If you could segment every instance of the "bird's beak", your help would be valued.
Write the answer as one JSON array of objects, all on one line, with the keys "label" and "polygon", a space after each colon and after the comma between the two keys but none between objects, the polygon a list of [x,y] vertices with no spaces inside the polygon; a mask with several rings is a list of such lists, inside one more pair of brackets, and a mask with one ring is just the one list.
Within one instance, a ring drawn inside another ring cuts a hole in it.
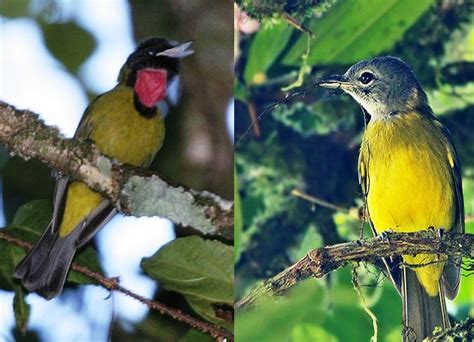
[{"label": "bird's beak", "polygon": [[347,89],[351,84],[348,80],[346,76],[342,75],[332,75],[334,76],[329,76],[318,80],[314,83],[319,86],[329,89]]},{"label": "bird's beak", "polygon": [[163,51],[156,54],[156,56],[164,56],[172,58],[183,58],[190,55],[194,53],[194,51],[191,47],[193,41],[189,41],[177,45],[172,48]]}]

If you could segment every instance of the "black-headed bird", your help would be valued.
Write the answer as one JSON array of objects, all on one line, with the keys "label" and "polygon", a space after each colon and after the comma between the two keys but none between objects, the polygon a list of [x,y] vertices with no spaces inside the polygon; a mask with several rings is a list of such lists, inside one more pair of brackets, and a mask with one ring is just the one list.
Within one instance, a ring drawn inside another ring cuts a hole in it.
[{"label": "black-headed bird", "polygon": [[[83,115],[75,134],[75,139],[92,141],[101,152],[124,163],[145,167],[149,166],[163,143],[165,132],[164,121],[156,105],[165,98],[168,86],[178,74],[180,59],[193,53],[190,42],[180,44],[163,38],[150,38],[140,43],[134,52],[130,55],[120,71],[117,85],[109,91],[97,97],[88,107]],[[87,243],[117,212],[108,200],[79,181],[72,180],[67,177],[60,177],[56,184],[54,199],[54,209],[52,219],[40,239],[26,257],[18,264],[13,277],[20,279],[23,286],[31,292],[35,291],[47,299],[57,296],[62,290],[69,269],[76,251]]]},{"label": "black-headed bird", "polygon": [[[464,214],[460,167],[452,141],[447,130],[435,117],[428,103],[427,97],[410,67],[400,59],[388,56],[364,60],[352,66],[344,75],[327,77],[317,82],[319,86],[331,89],[340,89],[351,96],[362,106],[368,122],[362,141],[359,158],[359,177],[365,199],[371,226],[377,235],[390,230],[396,232],[413,232],[430,228],[464,232]],[[452,299],[457,295],[460,281],[459,259],[427,254],[402,255],[404,263],[413,267],[399,266],[389,259],[385,260],[391,278],[402,297],[404,333],[404,341],[422,341],[425,337],[432,336],[436,327],[447,328],[450,324],[446,308],[445,297]]]}]

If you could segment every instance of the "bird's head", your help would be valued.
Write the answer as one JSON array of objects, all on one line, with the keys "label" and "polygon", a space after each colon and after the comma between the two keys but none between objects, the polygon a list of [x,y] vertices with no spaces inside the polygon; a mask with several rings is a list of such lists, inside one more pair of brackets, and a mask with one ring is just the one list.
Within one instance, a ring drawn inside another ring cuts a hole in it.
[{"label": "bird's head", "polygon": [[317,81],[317,85],[325,88],[334,89],[340,89],[354,98],[368,113],[372,119],[385,118],[395,114],[410,112],[419,108],[424,108],[428,107],[426,94],[424,92],[410,67],[400,59],[395,57],[387,56],[360,61],[348,69],[346,73],[342,75],[330,76]]},{"label": "bird's head", "polygon": [[119,76],[118,81],[134,89],[135,99],[141,105],[147,108],[151,108],[155,107],[157,103],[165,98],[167,87],[178,73],[181,59],[195,52],[191,48],[192,41],[180,43],[162,38],[153,37],[145,40],[140,43],[136,49],[128,58],[121,70]]}]

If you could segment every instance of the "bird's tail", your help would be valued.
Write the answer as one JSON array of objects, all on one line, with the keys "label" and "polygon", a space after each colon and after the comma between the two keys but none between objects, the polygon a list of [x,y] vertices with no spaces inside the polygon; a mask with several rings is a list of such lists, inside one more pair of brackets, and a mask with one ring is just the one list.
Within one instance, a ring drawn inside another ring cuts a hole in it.
[{"label": "bird's tail", "polygon": [[450,327],[449,318],[447,312],[443,286],[438,286],[439,290],[438,295],[432,297],[427,294],[418,280],[416,273],[412,270],[404,267],[402,271],[402,289],[403,321],[404,326],[403,335],[403,341],[410,342],[422,342],[424,338],[432,336],[435,328],[438,327],[445,329]]},{"label": "bird's tail", "polygon": [[81,229],[77,229],[70,234],[64,237],[59,236],[59,233],[53,229],[51,222],[42,236],[30,252],[17,266],[14,273],[14,277],[20,279],[22,284],[27,290],[31,292],[35,291],[45,298],[50,299],[56,296],[62,291],[69,268],[71,264],[77,248],[77,244]]}]

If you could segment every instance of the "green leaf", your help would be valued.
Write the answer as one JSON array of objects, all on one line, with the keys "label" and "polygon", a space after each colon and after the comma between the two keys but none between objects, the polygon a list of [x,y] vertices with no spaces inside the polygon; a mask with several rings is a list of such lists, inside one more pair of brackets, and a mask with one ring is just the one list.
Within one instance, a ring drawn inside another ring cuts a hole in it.
[{"label": "green leaf", "polygon": [[31,159],[26,161],[16,156],[8,159],[6,164],[1,171],[3,179],[3,193],[4,209],[7,222],[11,222],[14,215],[20,206],[33,200],[52,198],[54,185],[51,175],[51,170],[37,159]]},{"label": "green leaf", "polygon": [[302,240],[295,249],[290,251],[290,254],[293,260],[298,260],[304,257],[311,249],[318,248],[322,246],[323,242],[321,235],[318,233],[317,226],[311,223],[308,227],[304,235]]},{"label": "green leaf", "polygon": [[43,32],[46,44],[49,50],[57,59],[63,63],[70,72],[76,73],[81,65],[91,54],[95,48],[96,42],[93,36],[75,23],[73,22],[66,22],[64,23],[49,23],[42,25]]},{"label": "green leaf", "polygon": [[215,340],[211,337],[211,336],[200,331],[196,329],[191,329],[184,337],[179,340],[181,342],[211,342]]},{"label": "green leaf", "polygon": [[2,16],[14,18],[16,17],[27,16],[29,13],[30,1],[26,0],[4,0],[0,1],[0,13]]},{"label": "green leaf", "polygon": [[[340,1],[319,20],[315,20],[309,27],[316,35],[308,60],[310,65],[319,64],[351,64],[362,59],[377,55],[392,48],[396,42],[401,39],[403,35],[434,2],[433,0],[421,0],[417,1],[407,0],[388,0],[384,1],[374,0],[349,0]],[[283,63],[289,65],[301,65],[301,56],[306,50],[306,37],[300,37],[284,58]]]},{"label": "green leaf", "polygon": [[[29,242],[35,241],[42,230],[46,227],[52,212],[50,201],[33,201],[19,208],[14,217],[12,225],[0,231]],[[26,254],[25,249],[14,245],[4,240],[0,240],[0,288],[6,290],[11,291],[15,289],[17,283],[13,281],[12,276],[15,267],[18,263]]]},{"label": "green leaf", "polygon": [[225,307],[231,308],[234,301],[233,278],[233,248],[218,241],[204,239],[197,236],[190,236],[176,239],[163,247],[151,257],[142,259],[141,266],[149,276],[161,282],[166,289],[181,293],[195,311],[211,322],[230,328],[232,325],[224,316]]},{"label": "green leaf", "polygon": [[290,341],[292,334],[292,329],[299,325],[307,323],[309,324],[320,325],[326,318],[328,311],[324,303],[324,299],[327,294],[320,281],[310,280],[302,283],[290,291],[285,297],[268,299],[260,302],[258,306],[249,310],[238,312],[236,316],[235,341]]},{"label": "green leaf", "polygon": [[[73,262],[79,264],[88,268],[89,270],[103,274],[104,273],[100,264],[97,252],[93,247],[88,247],[78,252],[74,258]],[[95,280],[94,280],[87,276],[82,273],[72,270],[71,270],[67,277],[67,282],[72,282],[78,284],[96,284]]]},{"label": "green leaf", "polygon": [[52,212],[52,207],[50,202],[46,200],[36,200],[28,203],[19,208],[15,214],[11,225],[23,230],[31,232],[36,236],[38,232],[42,232],[43,230],[48,224],[51,218]]},{"label": "green leaf", "polygon": [[318,326],[307,324],[302,324],[295,327],[292,331],[292,341],[295,342],[317,341],[334,342],[338,342],[337,338],[333,335],[329,333],[324,329]]},{"label": "green leaf", "polygon": [[30,306],[25,300],[25,295],[23,289],[19,286],[15,286],[16,290],[15,291],[15,295],[13,301],[13,307],[15,318],[17,328],[21,333],[25,334],[27,330],[27,325],[30,313]]},{"label": "green leaf", "polygon": [[246,103],[248,102],[249,95],[249,91],[248,90],[238,79],[234,79],[234,96],[235,100],[238,100],[243,102]]},{"label": "green leaf", "polygon": [[244,79],[247,84],[256,84],[263,83],[266,77],[266,73],[267,71],[275,61],[279,55],[284,49],[291,36],[293,29],[285,22],[282,21],[277,24],[262,28],[256,33],[249,50],[244,73]]}]

